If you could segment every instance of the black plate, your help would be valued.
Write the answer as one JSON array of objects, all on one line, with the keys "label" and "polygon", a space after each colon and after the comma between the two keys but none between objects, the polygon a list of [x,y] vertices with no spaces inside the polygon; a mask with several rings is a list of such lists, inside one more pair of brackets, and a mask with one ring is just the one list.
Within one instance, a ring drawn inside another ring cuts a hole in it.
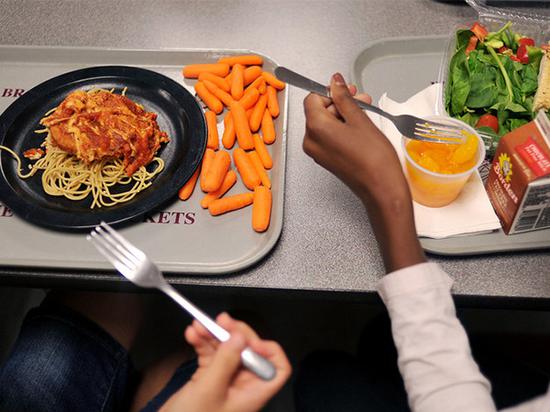
[{"label": "black plate", "polygon": [[[9,153],[0,150],[0,200],[22,219],[37,224],[59,229],[80,229],[92,227],[102,221],[114,224],[136,218],[174,197],[180,187],[189,179],[200,163],[206,146],[207,134],[203,112],[195,98],[183,87],[176,82],[160,74],[144,69],[121,66],[104,66],[81,69],[55,77],[33,88],[17,99],[0,117],[0,144],[9,147],[21,156],[24,150],[40,146],[45,135],[33,133],[39,126],[39,121],[48,110],[59,105],[70,92],[80,89],[102,88],[107,89],[115,88],[119,93],[127,86],[126,95],[134,101],[143,105],[145,110],[158,113],[157,121],[161,130],[166,131],[170,138],[170,143],[162,144],[158,154],[165,162],[165,169],[154,178],[152,185],[129,202],[114,206],[90,209],[91,197],[80,201],[72,201],[63,197],[51,196],[44,192],[41,182],[41,173],[23,180],[17,176],[17,163]],[[24,163],[24,172],[29,162]]]}]

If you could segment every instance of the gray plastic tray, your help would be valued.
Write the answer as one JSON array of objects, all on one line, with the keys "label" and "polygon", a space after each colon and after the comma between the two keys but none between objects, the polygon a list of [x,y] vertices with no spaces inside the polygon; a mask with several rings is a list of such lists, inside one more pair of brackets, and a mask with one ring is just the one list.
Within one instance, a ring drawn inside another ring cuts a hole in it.
[{"label": "gray plastic tray", "polygon": [[[368,91],[372,96],[376,103],[383,93],[387,92],[389,97],[398,101],[403,101],[438,80],[438,73],[449,38],[445,36],[430,36],[428,37],[411,37],[383,39],[370,44],[357,56],[352,68],[351,78],[361,91]],[[550,229],[506,236],[502,230],[489,233],[451,237],[443,239],[420,238],[420,242],[425,250],[432,253],[444,255],[471,255],[501,252],[550,248]]]},{"label": "gray plastic tray", "polygon": [[[273,203],[271,223],[267,232],[261,234],[254,232],[251,226],[251,207],[213,218],[207,210],[202,209],[199,203],[202,197],[198,186],[190,200],[183,202],[176,199],[162,210],[154,211],[144,222],[120,229],[124,236],[141,248],[157,263],[163,271],[204,275],[234,272],[253,264],[266,255],[276,243],[282,230],[283,221],[286,145],[286,133],[288,113],[288,87],[278,95],[281,113],[275,121],[277,140],[269,149],[273,158],[274,166],[270,173],[272,183]],[[0,113],[4,111],[22,90],[27,90],[43,81],[62,73],[85,67],[104,65],[120,65],[137,66],[161,73],[180,83],[194,93],[192,88],[194,81],[184,80],[181,73],[183,66],[188,64],[214,61],[223,55],[250,53],[259,53],[246,50],[201,50],[193,49],[133,50],[82,48],[0,46]],[[111,269],[110,265],[98,254],[82,233],[65,233],[53,231],[32,225],[12,215],[0,202],[0,265],[51,268],[90,269]],[[273,71],[277,64],[267,56],[263,56],[265,70]],[[239,193],[247,190],[239,181],[228,193]],[[219,125],[222,117],[218,116]]]}]

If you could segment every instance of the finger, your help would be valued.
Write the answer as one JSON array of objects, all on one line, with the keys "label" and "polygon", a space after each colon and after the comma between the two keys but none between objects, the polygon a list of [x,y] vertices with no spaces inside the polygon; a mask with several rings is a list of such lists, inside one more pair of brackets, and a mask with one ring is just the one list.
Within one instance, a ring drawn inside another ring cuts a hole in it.
[{"label": "finger", "polygon": [[290,363],[283,349],[279,343],[275,341],[267,340],[256,339],[250,342],[250,346],[254,351],[263,356],[273,361],[274,365],[281,368],[286,369],[290,369]]},{"label": "finger", "polygon": [[205,338],[199,334],[193,326],[189,326],[185,331],[185,337],[188,343],[193,346],[195,351],[199,357],[207,356],[211,356],[217,351],[218,342],[213,340],[209,338]]},{"label": "finger", "polygon": [[241,333],[247,341],[254,339],[259,339],[257,334],[249,325],[244,322],[237,320],[233,318],[228,314],[224,312],[217,317],[217,323],[221,326],[225,328],[231,333],[236,331]]},{"label": "finger", "polygon": [[288,378],[291,375],[292,369],[291,365],[282,347],[276,341],[260,340],[251,341],[250,346],[253,350],[271,361],[275,367],[277,371],[275,379],[282,385]]},{"label": "finger", "polygon": [[[370,96],[366,94],[361,94],[356,96],[358,89],[357,91],[357,86],[349,84],[351,85],[348,85],[348,89],[351,95],[357,97],[355,98],[360,98],[357,96],[366,96],[370,99]],[[342,119],[341,115],[338,112],[335,107],[333,103],[331,101],[331,103],[327,108],[328,111],[340,119]],[[361,98],[363,99],[359,99],[371,104],[371,101],[365,101],[365,97]]]},{"label": "finger", "polygon": [[357,104],[349,91],[341,74],[337,73],[332,77],[330,89],[332,99],[337,110],[346,122],[353,123],[363,119],[365,115],[361,109]]},{"label": "finger", "polygon": [[328,98],[315,93],[309,93],[304,99],[304,106],[305,110],[317,110],[322,109],[332,104],[332,99]]},{"label": "finger", "polygon": [[363,93],[361,93],[357,95],[356,94],[355,98],[364,102],[368,104],[372,104],[372,98],[369,94]]},{"label": "finger", "polygon": [[241,353],[246,346],[246,341],[244,336],[237,332],[233,332],[229,340],[219,345],[218,349],[210,366],[206,374],[205,379],[212,388],[219,388],[223,390],[229,386],[232,378],[236,372],[241,366]]},{"label": "finger", "polygon": [[342,121],[344,120],[334,105],[335,104],[332,104],[326,108],[329,113],[337,118]]},{"label": "finger", "polygon": [[207,339],[215,339],[211,333],[199,322],[197,320],[193,320],[192,324],[191,325],[202,338]]}]

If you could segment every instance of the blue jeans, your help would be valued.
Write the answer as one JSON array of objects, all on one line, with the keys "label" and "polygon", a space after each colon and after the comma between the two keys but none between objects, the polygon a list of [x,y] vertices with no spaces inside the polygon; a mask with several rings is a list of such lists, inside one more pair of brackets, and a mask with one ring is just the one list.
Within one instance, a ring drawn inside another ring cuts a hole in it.
[{"label": "blue jeans", "polygon": [[[65,307],[49,304],[44,304],[27,314],[17,340],[8,359],[0,368],[0,411],[18,412],[29,411],[35,412],[46,411],[102,411],[121,411],[129,408],[137,382],[137,374],[133,367],[128,353],[119,343],[100,327],[83,316]],[[193,375],[197,363],[191,362],[180,367],[165,388],[146,406],[145,411],[155,411]]]}]

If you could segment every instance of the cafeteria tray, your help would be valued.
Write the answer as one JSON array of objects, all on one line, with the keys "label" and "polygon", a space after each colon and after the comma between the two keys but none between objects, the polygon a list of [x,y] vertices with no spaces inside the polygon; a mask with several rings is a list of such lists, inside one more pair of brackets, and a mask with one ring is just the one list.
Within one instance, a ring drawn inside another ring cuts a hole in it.
[{"label": "cafeteria tray", "polygon": [[[277,140],[269,148],[274,164],[270,174],[272,185],[273,203],[270,227],[265,233],[256,233],[251,226],[251,207],[213,218],[199,203],[202,197],[198,186],[189,201],[181,202],[176,198],[158,210],[153,210],[136,223],[120,228],[121,233],[144,251],[166,272],[205,275],[230,273],[246,268],[266,256],[275,245],[282,231],[285,181],[286,135],[288,112],[288,87],[278,94],[281,113],[275,121]],[[0,114],[23,92],[46,80],[63,73],[86,67],[109,65],[135,66],[158,72],[176,81],[193,93],[194,80],[183,79],[181,71],[186,64],[215,62],[220,56],[252,53],[264,56],[264,69],[271,72],[278,66],[272,59],[255,51],[227,49],[166,49],[154,50],[13,46],[0,46]],[[9,266],[95,270],[112,269],[85,238],[85,233],[61,232],[33,225],[20,219],[2,204],[0,198],[0,265]],[[231,189],[230,194],[247,191],[240,181]],[[217,116],[221,132],[222,116]]]},{"label": "cafeteria tray", "polygon": [[[410,97],[438,80],[439,69],[447,46],[448,36],[423,36],[421,37],[407,37],[382,39],[371,43],[357,56],[352,67],[351,79],[360,90],[368,92],[376,103],[385,91],[391,99],[398,101],[404,101]],[[450,237],[441,239],[420,238],[421,244],[427,252],[443,255],[473,255],[550,248],[550,228],[521,234],[507,235],[501,230],[485,233]]]}]

